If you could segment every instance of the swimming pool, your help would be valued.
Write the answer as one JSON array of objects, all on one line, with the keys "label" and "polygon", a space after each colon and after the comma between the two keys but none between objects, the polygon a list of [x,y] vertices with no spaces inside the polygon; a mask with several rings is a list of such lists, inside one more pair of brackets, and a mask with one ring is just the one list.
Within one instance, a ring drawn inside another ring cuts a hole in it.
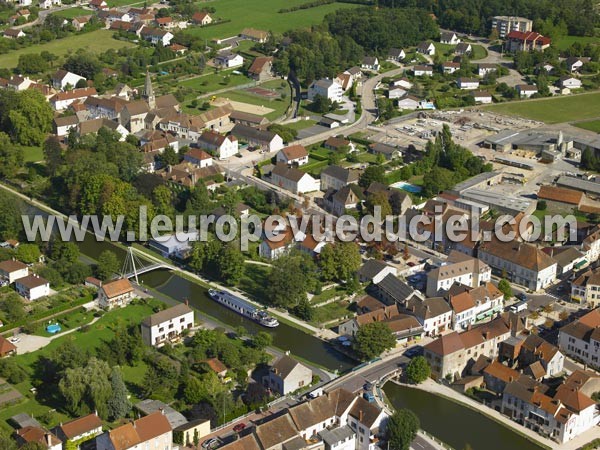
[{"label": "swimming pool", "polygon": [[423,189],[419,186],[402,181],[398,182],[390,185],[390,187],[401,189],[411,193],[416,194],[420,193]]},{"label": "swimming pool", "polygon": [[61,331],[62,329],[60,325],[58,324],[51,324],[46,327],[46,330],[48,333],[55,334]]}]

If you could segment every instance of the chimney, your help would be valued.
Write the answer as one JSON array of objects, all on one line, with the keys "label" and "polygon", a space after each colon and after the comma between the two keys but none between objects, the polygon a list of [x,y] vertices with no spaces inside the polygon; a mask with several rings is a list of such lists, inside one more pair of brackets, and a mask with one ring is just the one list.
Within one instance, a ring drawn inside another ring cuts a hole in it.
[{"label": "chimney", "polygon": [[45,434],[46,442],[49,448],[52,446],[52,441],[50,433],[47,433]]},{"label": "chimney", "polygon": [[509,382],[513,383],[512,382],[514,381],[513,376],[510,376],[509,378]]},{"label": "chimney", "polygon": [[361,409],[359,412],[359,422],[361,422],[362,424],[363,418],[363,412]]},{"label": "chimney", "polygon": [[485,340],[489,340],[491,336],[490,337],[490,332],[488,331],[486,331],[484,335]]},{"label": "chimney", "polygon": [[160,411],[162,415],[165,415],[165,410],[163,408],[159,408],[159,412]]}]

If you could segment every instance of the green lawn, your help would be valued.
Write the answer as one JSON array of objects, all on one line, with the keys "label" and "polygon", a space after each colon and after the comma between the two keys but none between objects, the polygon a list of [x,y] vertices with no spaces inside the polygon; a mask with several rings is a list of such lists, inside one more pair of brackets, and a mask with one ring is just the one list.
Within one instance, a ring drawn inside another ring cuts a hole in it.
[{"label": "green lawn", "polygon": [[197,91],[197,95],[246,84],[250,83],[253,81],[242,74],[233,74],[231,70],[217,73],[211,73],[208,71],[213,69],[207,69],[208,74],[188,80],[179,82],[178,85],[191,88]]},{"label": "green lawn", "polygon": [[75,7],[52,13],[52,15],[53,15],[65,18],[66,19],[71,19],[75,17],[82,16],[91,15],[93,12],[89,10],[77,7]]},{"label": "green lawn", "polygon": [[288,128],[294,129],[298,131],[308,128],[315,125],[318,122],[314,120],[300,120],[300,121],[284,124]]},{"label": "green lawn", "polygon": [[324,15],[339,9],[356,7],[357,5],[337,3],[286,13],[277,13],[278,10],[304,4],[306,0],[221,0],[210,4],[216,8],[216,12],[213,16],[221,19],[230,21],[225,23],[204,27],[189,27],[184,33],[210,40],[214,38],[224,38],[237,35],[245,28],[249,27],[279,33],[292,29],[305,27],[322,23]]},{"label": "green lawn", "polygon": [[100,53],[112,48],[117,49],[125,47],[132,47],[136,44],[124,41],[116,40],[112,38],[113,33],[108,30],[97,30],[93,32],[70,36],[63,39],[56,40],[43,44],[35,45],[10,52],[6,54],[0,55],[0,67],[7,68],[11,68],[16,66],[20,55],[24,54],[39,53],[43,51],[47,51],[56,55],[61,56],[74,52],[80,48],[84,48],[90,51]]},{"label": "green lawn", "polygon": [[472,61],[480,60],[486,58],[488,54],[487,50],[483,47],[484,46],[474,44],[473,46],[472,44],[472,53],[470,56]]},{"label": "green lawn", "polygon": [[[105,340],[110,340],[114,334],[114,330],[118,323],[126,324],[138,324],[144,318],[153,313],[152,306],[158,304],[158,300],[150,300],[149,304],[138,303],[130,305],[125,308],[114,310],[107,313],[86,331],[78,331],[52,341],[45,347],[35,352],[16,356],[16,361],[29,372],[33,372],[36,363],[40,357],[44,357],[66,340],[71,340],[79,347],[85,349],[95,349]],[[26,398],[23,402],[0,410],[0,427],[10,430],[6,420],[16,414],[24,412],[31,414],[38,419],[52,409],[58,408],[57,412],[53,414],[52,422],[48,426],[56,425],[60,422],[68,420],[67,416],[60,412],[60,405],[54,404],[40,404],[30,390],[32,385],[29,379],[15,386]],[[145,371],[145,365],[141,363],[135,367],[122,367],[125,383],[139,385]]]},{"label": "green lawn", "polygon": [[575,123],[574,126],[584,129],[596,132],[596,133],[600,133],[600,120],[593,120],[591,121],[590,121]]},{"label": "green lawn", "polygon": [[490,106],[485,108],[495,112],[500,113],[528,118],[541,121],[548,123],[558,123],[597,118],[600,117],[600,92],[593,93],[553,98],[512,102]]},{"label": "green lawn", "polygon": [[570,47],[574,42],[580,42],[584,46],[589,43],[600,44],[600,37],[576,36],[564,36],[554,40],[553,44],[560,50],[564,50]]},{"label": "green lawn", "polygon": [[23,150],[24,154],[24,162],[38,162],[44,160],[43,148],[39,147],[31,146],[33,147],[25,146],[20,146]]}]

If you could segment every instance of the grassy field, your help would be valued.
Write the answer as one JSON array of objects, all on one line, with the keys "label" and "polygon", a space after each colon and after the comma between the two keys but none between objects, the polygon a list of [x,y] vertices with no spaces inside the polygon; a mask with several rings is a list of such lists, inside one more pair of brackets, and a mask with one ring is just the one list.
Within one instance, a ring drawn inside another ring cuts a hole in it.
[{"label": "grassy field", "polygon": [[84,48],[91,51],[100,53],[112,48],[132,47],[136,45],[129,42],[112,39],[113,32],[106,30],[97,30],[92,32],[76,35],[42,44],[36,45],[10,52],[6,54],[0,55],[0,67],[7,68],[11,68],[16,66],[20,55],[24,54],[39,53],[43,51],[47,51],[56,55],[61,56],[74,52],[80,48]]},{"label": "grassy field", "polygon": [[288,123],[284,125],[288,128],[294,129],[298,131],[308,128],[315,125],[317,122],[314,120],[300,120],[300,121],[292,123]]},{"label": "grassy field", "polygon": [[228,22],[206,27],[191,27],[184,33],[207,39],[232,37],[238,34],[245,28],[250,27],[272,32],[279,33],[290,29],[306,27],[321,23],[325,15],[338,9],[356,7],[355,5],[336,3],[321,6],[287,13],[276,13],[283,8],[288,8],[306,3],[306,0],[221,0],[212,4],[216,9],[214,16],[224,20],[231,20]]},{"label": "grassy field", "polygon": [[485,108],[495,112],[542,121],[548,123],[558,123],[589,119],[600,117],[600,92],[577,95],[545,99],[513,102],[490,106]]},{"label": "grassy field", "polygon": [[207,69],[207,74],[199,77],[184,81],[179,82],[178,85],[185,87],[191,88],[197,91],[197,95],[223,89],[251,83],[252,80],[240,74],[232,74],[233,70],[218,72],[220,73],[211,73],[212,69]]},{"label": "grassy field", "polygon": [[553,41],[555,45],[559,50],[564,50],[570,47],[573,43],[578,42],[585,46],[586,44],[591,43],[600,44],[600,37],[576,36],[565,36],[559,38]]},{"label": "grassy field", "polygon": [[574,126],[591,131],[593,131],[597,133],[600,133],[600,120],[593,120],[591,121],[590,121],[575,123]]},{"label": "grassy field", "polygon": [[84,16],[92,14],[93,12],[87,9],[79,8],[80,7],[75,7],[52,13],[52,15],[53,15],[67,19],[71,19],[75,17],[82,16]]}]

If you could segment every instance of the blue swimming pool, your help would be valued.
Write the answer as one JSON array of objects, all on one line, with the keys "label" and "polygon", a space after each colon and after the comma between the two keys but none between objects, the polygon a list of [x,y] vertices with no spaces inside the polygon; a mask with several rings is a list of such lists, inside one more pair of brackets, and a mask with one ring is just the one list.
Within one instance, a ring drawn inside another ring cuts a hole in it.
[{"label": "blue swimming pool", "polygon": [[411,193],[416,194],[420,193],[423,189],[419,186],[415,185],[402,181],[389,185],[392,187],[404,190]]},{"label": "blue swimming pool", "polygon": [[61,331],[62,329],[60,325],[58,324],[51,324],[46,327],[47,332],[53,334],[55,334]]}]

